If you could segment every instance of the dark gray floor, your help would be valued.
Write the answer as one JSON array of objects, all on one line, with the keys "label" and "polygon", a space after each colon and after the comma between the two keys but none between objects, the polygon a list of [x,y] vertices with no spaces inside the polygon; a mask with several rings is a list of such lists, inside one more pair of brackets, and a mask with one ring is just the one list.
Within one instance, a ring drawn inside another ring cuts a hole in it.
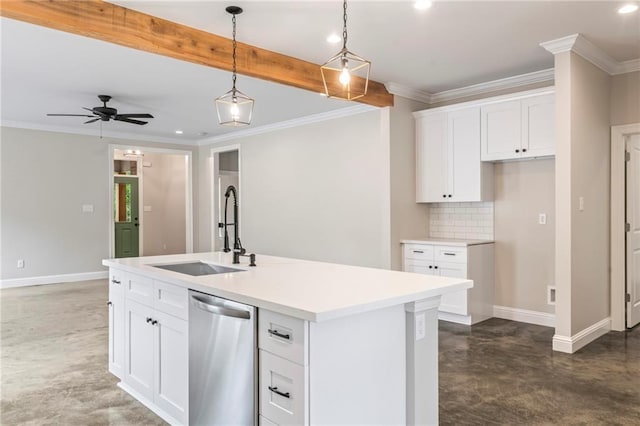
[{"label": "dark gray floor", "polygon": [[[629,333],[610,333],[572,356],[551,352],[553,329],[508,321],[493,319],[470,328],[442,322],[440,328],[440,419],[442,425],[536,424],[603,424],[640,425],[640,330]],[[0,295],[0,351],[1,358],[0,425],[160,425],[165,423],[115,385],[118,380],[107,372],[107,280],[1,290]]]}]

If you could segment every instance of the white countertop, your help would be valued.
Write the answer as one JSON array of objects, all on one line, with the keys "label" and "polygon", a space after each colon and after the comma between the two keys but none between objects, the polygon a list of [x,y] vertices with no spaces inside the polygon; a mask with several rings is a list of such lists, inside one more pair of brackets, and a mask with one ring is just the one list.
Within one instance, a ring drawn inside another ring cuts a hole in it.
[{"label": "white countertop", "polygon": [[[210,252],[176,255],[103,260],[103,265],[165,281],[188,288],[299,318],[318,322],[420,300],[473,287],[471,280],[326,263],[260,255],[256,255],[257,267],[249,267],[247,258],[241,258],[241,265],[231,265],[232,253]],[[185,262],[200,261],[240,268],[246,271],[204,276],[193,276],[157,268],[150,265]]]},{"label": "white countertop", "polygon": [[443,238],[423,237],[425,238],[408,239],[404,239],[400,241],[401,243],[416,244],[429,244],[436,245],[459,246],[468,246],[484,244],[489,244],[494,243],[494,241],[488,240],[461,239]]}]

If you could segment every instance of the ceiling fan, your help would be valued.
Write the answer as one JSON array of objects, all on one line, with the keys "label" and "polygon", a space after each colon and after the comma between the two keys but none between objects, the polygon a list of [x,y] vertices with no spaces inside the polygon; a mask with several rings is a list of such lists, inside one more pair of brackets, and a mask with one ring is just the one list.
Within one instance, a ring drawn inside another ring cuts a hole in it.
[{"label": "ceiling fan", "polygon": [[100,120],[107,122],[111,120],[140,125],[144,125],[148,123],[147,121],[136,120],[136,118],[154,118],[153,115],[146,113],[138,113],[118,114],[117,109],[107,106],[107,102],[112,98],[108,95],[98,95],[98,97],[103,104],[103,106],[98,106],[90,109],[90,108],[83,107],[84,110],[90,111],[93,115],[83,114],[47,114],[47,116],[66,116],[89,117],[90,119],[83,124],[93,123]]}]

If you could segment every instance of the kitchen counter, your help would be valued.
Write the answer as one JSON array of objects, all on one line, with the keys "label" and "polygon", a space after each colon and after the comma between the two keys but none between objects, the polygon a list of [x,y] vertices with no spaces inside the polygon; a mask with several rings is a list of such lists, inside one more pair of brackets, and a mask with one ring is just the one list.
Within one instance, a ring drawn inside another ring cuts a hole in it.
[{"label": "kitchen counter", "polygon": [[103,260],[103,265],[128,272],[141,274],[156,279],[283,314],[306,320],[317,322],[329,320],[429,298],[466,289],[472,287],[472,280],[431,276],[377,269],[326,263],[261,255],[257,254],[256,267],[248,267],[246,258],[242,258],[240,265],[232,265],[246,271],[214,275],[193,276],[157,268],[151,265],[198,261],[231,266],[232,253],[210,252],[201,253]]},{"label": "kitchen counter", "polygon": [[491,240],[458,239],[446,238],[423,237],[423,238],[408,239],[404,239],[399,242],[406,244],[429,244],[436,245],[459,246],[471,246],[485,244],[490,244],[495,242]]}]

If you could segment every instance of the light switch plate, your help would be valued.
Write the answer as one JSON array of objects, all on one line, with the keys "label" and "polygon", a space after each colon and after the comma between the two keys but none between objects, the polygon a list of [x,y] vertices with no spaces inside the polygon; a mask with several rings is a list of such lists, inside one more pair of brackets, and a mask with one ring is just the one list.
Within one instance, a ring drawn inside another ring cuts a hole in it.
[{"label": "light switch plate", "polygon": [[546,225],[547,222],[547,218],[545,213],[540,213],[539,216],[539,224],[542,225]]},{"label": "light switch plate", "polygon": [[426,322],[425,313],[420,313],[415,315],[415,339],[416,341],[424,339],[426,334]]},{"label": "light switch plate", "polygon": [[87,213],[92,213],[94,210],[94,206],[91,204],[84,204],[86,205],[82,205],[82,212]]},{"label": "light switch plate", "polygon": [[152,210],[152,206],[150,205],[146,205],[143,207],[143,211],[146,212],[151,212]]}]

